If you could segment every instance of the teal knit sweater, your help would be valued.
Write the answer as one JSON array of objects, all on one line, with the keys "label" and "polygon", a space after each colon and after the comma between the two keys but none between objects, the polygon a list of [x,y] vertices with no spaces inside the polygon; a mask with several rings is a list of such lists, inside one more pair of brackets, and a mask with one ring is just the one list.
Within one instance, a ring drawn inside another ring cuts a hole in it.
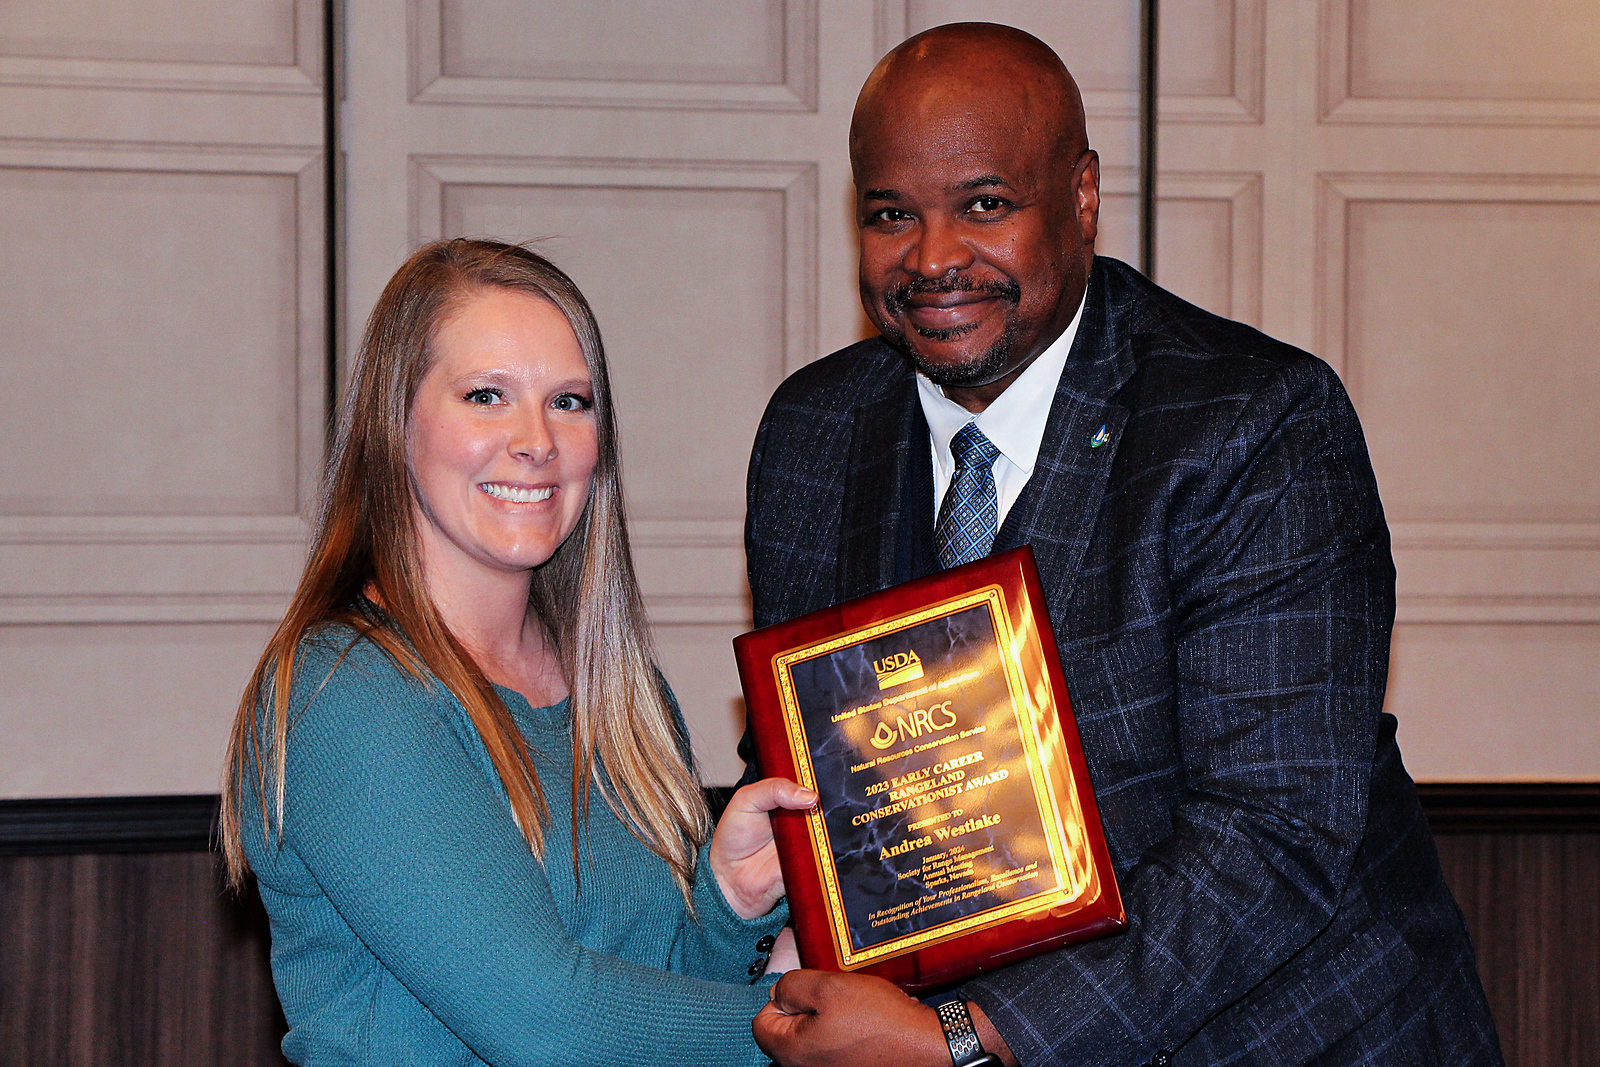
[{"label": "teal knit sweater", "polygon": [[353,633],[337,627],[305,642],[296,676],[281,841],[264,842],[256,803],[244,800],[244,844],[271,921],[273,976],[290,1029],[282,1045],[288,1059],[302,1065],[649,1064],[743,1065],[765,1063],[751,1036],[751,1019],[767,998],[769,981],[747,985],[758,939],[781,928],[786,908],[753,922],[739,919],[725,902],[701,852],[692,919],[666,865],[632,836],[597,792],[580,843],[579,879],[573,876],[570,806],[570,728],[565,703],[537,709],[511,690],[499,691],[528,742],[550,807],[543,864],[532,857],[514,822],[490,760],[461,706],[441,685],[423,686],[402,673],[372,644],[359,640],[339,663]]}]

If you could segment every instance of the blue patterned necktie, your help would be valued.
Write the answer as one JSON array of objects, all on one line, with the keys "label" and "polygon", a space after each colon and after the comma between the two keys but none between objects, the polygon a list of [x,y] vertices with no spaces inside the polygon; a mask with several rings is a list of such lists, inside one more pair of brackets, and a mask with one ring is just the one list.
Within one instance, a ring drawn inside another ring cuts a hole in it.
[{"label": "blue patterned necktie", "polygon": [[950,446],[955,465],[953,476],[938,513],[934,534],[935,548],[941,568],[948,568],[982,558],[989,553],[997,532],[997,499],[992,464],[1001,453],[974,423],[968,423],[952,438]]}]

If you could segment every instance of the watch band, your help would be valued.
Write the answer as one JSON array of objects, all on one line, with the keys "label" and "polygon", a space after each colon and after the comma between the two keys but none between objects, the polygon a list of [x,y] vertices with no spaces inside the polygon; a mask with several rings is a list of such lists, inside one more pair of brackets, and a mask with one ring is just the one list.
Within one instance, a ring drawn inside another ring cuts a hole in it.
[{"label": "watch band", "polygon": [[939,1004],[936,1009],[955,1067],[976,1067],[981,1064],[998,1064],[998,1059],[985,1051],[978,1036],[965,999],[956,999]]}]

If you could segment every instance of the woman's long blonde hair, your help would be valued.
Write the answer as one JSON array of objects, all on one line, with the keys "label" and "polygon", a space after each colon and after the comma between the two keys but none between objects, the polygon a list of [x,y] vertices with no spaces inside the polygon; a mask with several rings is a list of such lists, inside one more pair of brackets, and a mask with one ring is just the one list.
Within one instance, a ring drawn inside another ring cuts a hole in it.
[{"label": "woman's long blonde hair", "polygon": [[525,247],[456,238],[426,245],[413,254],[391,279],[373,310],[342,409],[310,556],[289,610],[265,649],[243,694],[230,741],[220,823],[229,881],[238,887],[249,870],[241,840],[240,805],[256,797],[268,841],[283,828],[286,749],[292,738],[290,699],[299,646],[309,634],[330,623],[344,624],[380,647],[397,665],[424,684],[442,684],[466,709],[509,797],[512,813],[533,854],[544,860],[545,796],[524,741],[492,684],[444,622],[426,592],[418,550],[413,491],[407,463],[407,423],[416,391],[433,360],[432,343],[439,326],[471,296],[493,288],[521,292],[547,300],[563,313],[579,341],[592,379],[598,454],[589,500],[572,534],[533,575],[529,605],[551,634],[571,693],[573,777],[570,787],[574,869],[592,783],[641,842],[667,862],[688,900],[697,849],[709,835],[709,817],[701,788],[686,758],[656,667],[626,533],[611,390],[599,330],[585,298],[563,272]]}]

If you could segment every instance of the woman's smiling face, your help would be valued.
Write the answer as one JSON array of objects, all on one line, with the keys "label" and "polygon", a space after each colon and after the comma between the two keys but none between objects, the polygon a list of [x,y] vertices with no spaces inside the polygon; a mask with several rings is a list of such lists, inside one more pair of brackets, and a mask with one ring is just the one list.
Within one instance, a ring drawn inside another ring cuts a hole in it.
[{"label": "woman's smiling face", "polygon": [[435,332],[433,361],[413,399],[408,430],[408,463],[415,491],[421,557],[429,572],[477,567],[506,572],[531,569],[545,563],[575,528],[587,503],[598,453],[591,377],[580,344],[563,314],[545,299],[506,289],[486,289],[471,295]]}]

